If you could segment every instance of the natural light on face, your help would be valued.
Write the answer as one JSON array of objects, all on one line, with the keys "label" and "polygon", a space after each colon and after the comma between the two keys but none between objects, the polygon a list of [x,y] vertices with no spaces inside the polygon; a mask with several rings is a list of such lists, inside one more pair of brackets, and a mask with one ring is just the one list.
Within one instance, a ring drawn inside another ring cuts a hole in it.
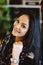
[{"label": "natural light on face", "polygon": [[13,25],[13,31],[12,32],[14,36],[19,36],[20,37],[25,36],[25,35],[27,32],[29,28],[29,16],[25,14],[22,15],[18,18],[16,20]]}]

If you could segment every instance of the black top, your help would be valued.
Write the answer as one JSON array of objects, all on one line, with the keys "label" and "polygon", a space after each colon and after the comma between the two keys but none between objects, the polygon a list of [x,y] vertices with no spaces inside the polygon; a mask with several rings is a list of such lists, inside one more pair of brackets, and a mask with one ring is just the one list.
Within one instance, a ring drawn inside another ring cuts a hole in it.
[{"label": "black top", "polygon": [[[2,45],[1,54],[0,53],[1,57],[0,59],[1,59],[0,63],[1,61],[0,65],[10,65],[10,59],[12,56],[12,49],[14,40],[14,36],[11,34],[10,34],[6,36],[5,39],[3,39]],[[35,65],[35,58],[33,59],[28,58],[27,55],[31,52],[33,52],[33,54],[35,49],[34,46],[31,44],[29,47],[23,44],[23,49],[21,53],[20,52],[19,61],[19,65]]]}]

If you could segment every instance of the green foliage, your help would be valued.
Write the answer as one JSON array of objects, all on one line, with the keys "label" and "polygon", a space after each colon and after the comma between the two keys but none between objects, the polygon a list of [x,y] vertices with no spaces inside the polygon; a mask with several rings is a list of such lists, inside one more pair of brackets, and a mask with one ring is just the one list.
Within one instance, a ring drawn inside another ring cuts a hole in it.
[{"label": "green foliage", "polygon": [[3,20],[10,21],[9,9],[8,7],[3,7],[1,8],[0,9],[0,20]]},{"label": "green foliage", "polygon": [[5,30],[9,30],[11,27],[11,23],[5,22],[3,24]]},{"label": "green foliage", "polygon": [[0,0],[0,5],[3,5],[7,3],[7,0]]},{"label": "green foliage", "polygon": [[0,28],[2,28],[1,31],[2,32],[6,30],[9,30],[11,26],[11,21],[10,23],[11,19],[10,16],[9,12],[10,14],[10,9],[7,7],[0,7]]}]

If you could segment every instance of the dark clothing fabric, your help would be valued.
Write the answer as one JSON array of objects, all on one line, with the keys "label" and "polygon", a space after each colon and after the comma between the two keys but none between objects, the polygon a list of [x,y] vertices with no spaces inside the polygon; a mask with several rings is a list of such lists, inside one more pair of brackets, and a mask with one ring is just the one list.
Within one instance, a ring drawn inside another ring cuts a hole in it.
[{"label": "dark clothing fabric", "polygon": [[[11,34],[8,35],[4,38],[6,39],[3,39],[1,52],[1,56],[0,60],[1,58],[0,65],[10,65],[10,61],[11,63],[10,59],[12,56],[12,49],[14,40],[14,36]],[[23,49],[21,53],[20,52],[19,61],[19,65],[36,65],[34,64],[35,62],[35,58],[33,59],[28,58],[27,56],[28,56],[30,52],[33,52],[34,53],[35,48],[34,47],[31,43],[30,47],[28,47],[25,45],[23,45]]]},{"label": "dark clothing fabric", "polygon": [[27,57],[25,57],[25,58],[21,63],[20,61],[19,65],[36,65],[35,60],[33,59],[31,59]]}]

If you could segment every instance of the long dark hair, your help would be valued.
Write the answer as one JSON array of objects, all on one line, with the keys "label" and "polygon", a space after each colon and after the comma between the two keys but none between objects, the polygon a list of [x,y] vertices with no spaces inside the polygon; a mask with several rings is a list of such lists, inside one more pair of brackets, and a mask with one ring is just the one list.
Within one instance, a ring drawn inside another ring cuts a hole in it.
[{"label": "long dark hair", "polygon": [[28,12],[22,12],[20,13],[16,16],[17,17],[13,19],[11,31],[12,31],[13,27],[13,23],[16,21],[14,20],[24,14],[28,15],[30,18],[29,24],[29,28],[25,36],[24,35],[22,42],[23,40],[24,45],[30,46],[32,42],[33,38],[34,28],[35,20],[34,15]]},{"label": "long dark hair", "polygon": [[28,47],[32,45],[33,38],[34,36],[33,37],[35,25],[35,20],[34,15],[30,14],[26,14],[29,16],[30,16],[29,27],[29,28],[25,36],[24,35],[23,43],[24,41],[24,45],[28,46]]}]

